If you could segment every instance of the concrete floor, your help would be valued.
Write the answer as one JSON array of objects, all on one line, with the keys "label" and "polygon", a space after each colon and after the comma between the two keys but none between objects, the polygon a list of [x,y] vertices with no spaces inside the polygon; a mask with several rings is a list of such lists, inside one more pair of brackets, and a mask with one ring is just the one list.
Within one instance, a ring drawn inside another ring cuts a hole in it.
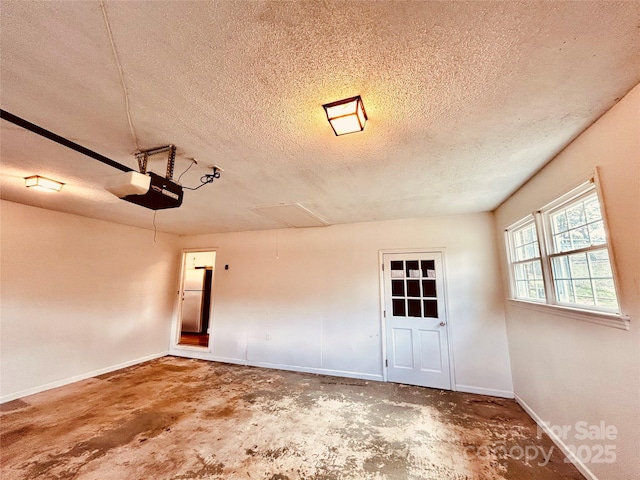
[{"label": "concrete floor", "polygon": [[129,480],[246,479],[257,480],[408,479],[432,480],[546,479],[583,479],[546,437],[537,438],[535,424],[514,401],[482,396],[399,385],[237,366],[171,357],[164,358],[1,405],[1,479],[72,479]]}]

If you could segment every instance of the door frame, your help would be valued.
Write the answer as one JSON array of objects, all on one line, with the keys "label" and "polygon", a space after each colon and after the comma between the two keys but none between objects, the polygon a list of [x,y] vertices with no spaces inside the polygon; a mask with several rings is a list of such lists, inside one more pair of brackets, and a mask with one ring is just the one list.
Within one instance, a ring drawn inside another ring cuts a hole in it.
[{"label": "door frame", "polygon": [[387,249],[379,249],[378,261],[380,300],[381,340],[382,354],[381,363],[383,375],[383,381],[388,383],[388,368],[386,364],[387,356],[387,344],[385,308],[385,283],[383,267],[385,254],[424,254],[437,253],[441,255],[442,261],[442,267],[444,271],[444,287],[443,300],[447,315],[447,335],[449,363],[450,367],[449,372],[451,387],[451,391],[457,391],[455,380],[455,366],[453,350],[453,331],[448,298],[448,275],[446,263],[446,250],[443,246],[436,248]]},{"label": "door frame", "polygon": [[[218,256],[218,247],[209,248],[204,247],[202,248],[196,248],[180,249],[180,255],[178,281],[174,306],[173,318],[171,330],[171,337],[170,350],[184,350],[211,353],[212,336],[211,332],[213,320],[214,305],[215,301],[214,288]],[[186,258],[189,253],[197,253],[199,252],[215,252],[215,257],[212,276],[210,302],[209,303],[210,314],[209,319],[209,341],[207,346],[181,345],[179,342],[180,336],[182,308],[181,293],[184,286],[185,266]]]}]

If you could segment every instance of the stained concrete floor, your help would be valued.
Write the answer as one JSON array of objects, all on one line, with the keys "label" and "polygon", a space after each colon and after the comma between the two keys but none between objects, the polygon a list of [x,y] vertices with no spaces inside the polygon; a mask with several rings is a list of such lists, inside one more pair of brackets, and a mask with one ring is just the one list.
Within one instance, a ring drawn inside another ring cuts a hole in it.
[{"label": "stained concrete floor", "polygon": [[1,479],[35,479],[130,480],[247,479],[254,480],[413,479],[418,480],[583,479],[546,436],[538,438],[535,424],[514,401],[441,390],[230,365],[170,357],[157,360],[3,404],[0,412]]}]

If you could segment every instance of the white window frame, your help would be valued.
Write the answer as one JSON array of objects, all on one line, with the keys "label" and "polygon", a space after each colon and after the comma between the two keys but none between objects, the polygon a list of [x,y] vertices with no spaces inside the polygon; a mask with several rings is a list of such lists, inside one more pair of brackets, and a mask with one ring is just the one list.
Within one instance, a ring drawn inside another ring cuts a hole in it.
[{"label": "white window frame", "polygon": [[[517,306],[561,315],[617,328],[629,329],[629,317],[623,315],[619,288],[604,204],[597,171],[588,179],[546,205],[538,211],[528,215],[508,227],[505,232],[510,280],[510,303]],[[615,310],[610,308],[570,303],[563,303],[558,301],[555,282],[553,277],[552,262],[554,257],[563,256],[569,254],[603,249],[607,249],[618,306]],[[593,194],[595,191],[600,207],[605,233],[606,243],[595,246],[586,247],[567,252],[555,252],[553,246],[553,237],[550,220],[550,215],[570,203]],[[535,223],[541,261],[546,299],[541,301],[531,298],[518,298],[515,274],[515,265],[522,262],[516,261],[513,237],[515,231],[533,222]]]},{"label": "white window frame", "polygon": [[[505,233],[506,242],[509,252],[509,266],[511,294],[514,299],[539,303],[546,303],[546,298],[541,299],[530,297],[522,297],[518,296],[518,280],[516,272],[516,266],[538,260],[542,268],[543,259],[541,254],[541,250],[539,238],[537,222],[534,215],[530,214],[509,227]],[[518,246],[514,240],[513,234],[530,225],[534,225],[536,233],[536,241],[538,244],[538,255],[536,256],[521,260],[518,260],[516,250]],[[542,283],[545,291],[545,297],[548,295],[545,282]],[[544,281],[544,267],[542,269]]]}]

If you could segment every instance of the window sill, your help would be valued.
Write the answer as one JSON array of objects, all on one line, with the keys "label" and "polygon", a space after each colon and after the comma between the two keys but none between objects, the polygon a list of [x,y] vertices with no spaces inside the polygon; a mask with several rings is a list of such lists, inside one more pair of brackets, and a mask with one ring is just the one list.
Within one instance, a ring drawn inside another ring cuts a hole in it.
[{"label": "window sill", "polygon": [[601,312],[581,310],[563,306],[536,303],[522,300],[509,298],[508,301],[513,307],[523,308],[550,314],[564,316],[575,320],[584,321],[596,324],[628,331],[630,328],[630,318],[625,315]]}]

